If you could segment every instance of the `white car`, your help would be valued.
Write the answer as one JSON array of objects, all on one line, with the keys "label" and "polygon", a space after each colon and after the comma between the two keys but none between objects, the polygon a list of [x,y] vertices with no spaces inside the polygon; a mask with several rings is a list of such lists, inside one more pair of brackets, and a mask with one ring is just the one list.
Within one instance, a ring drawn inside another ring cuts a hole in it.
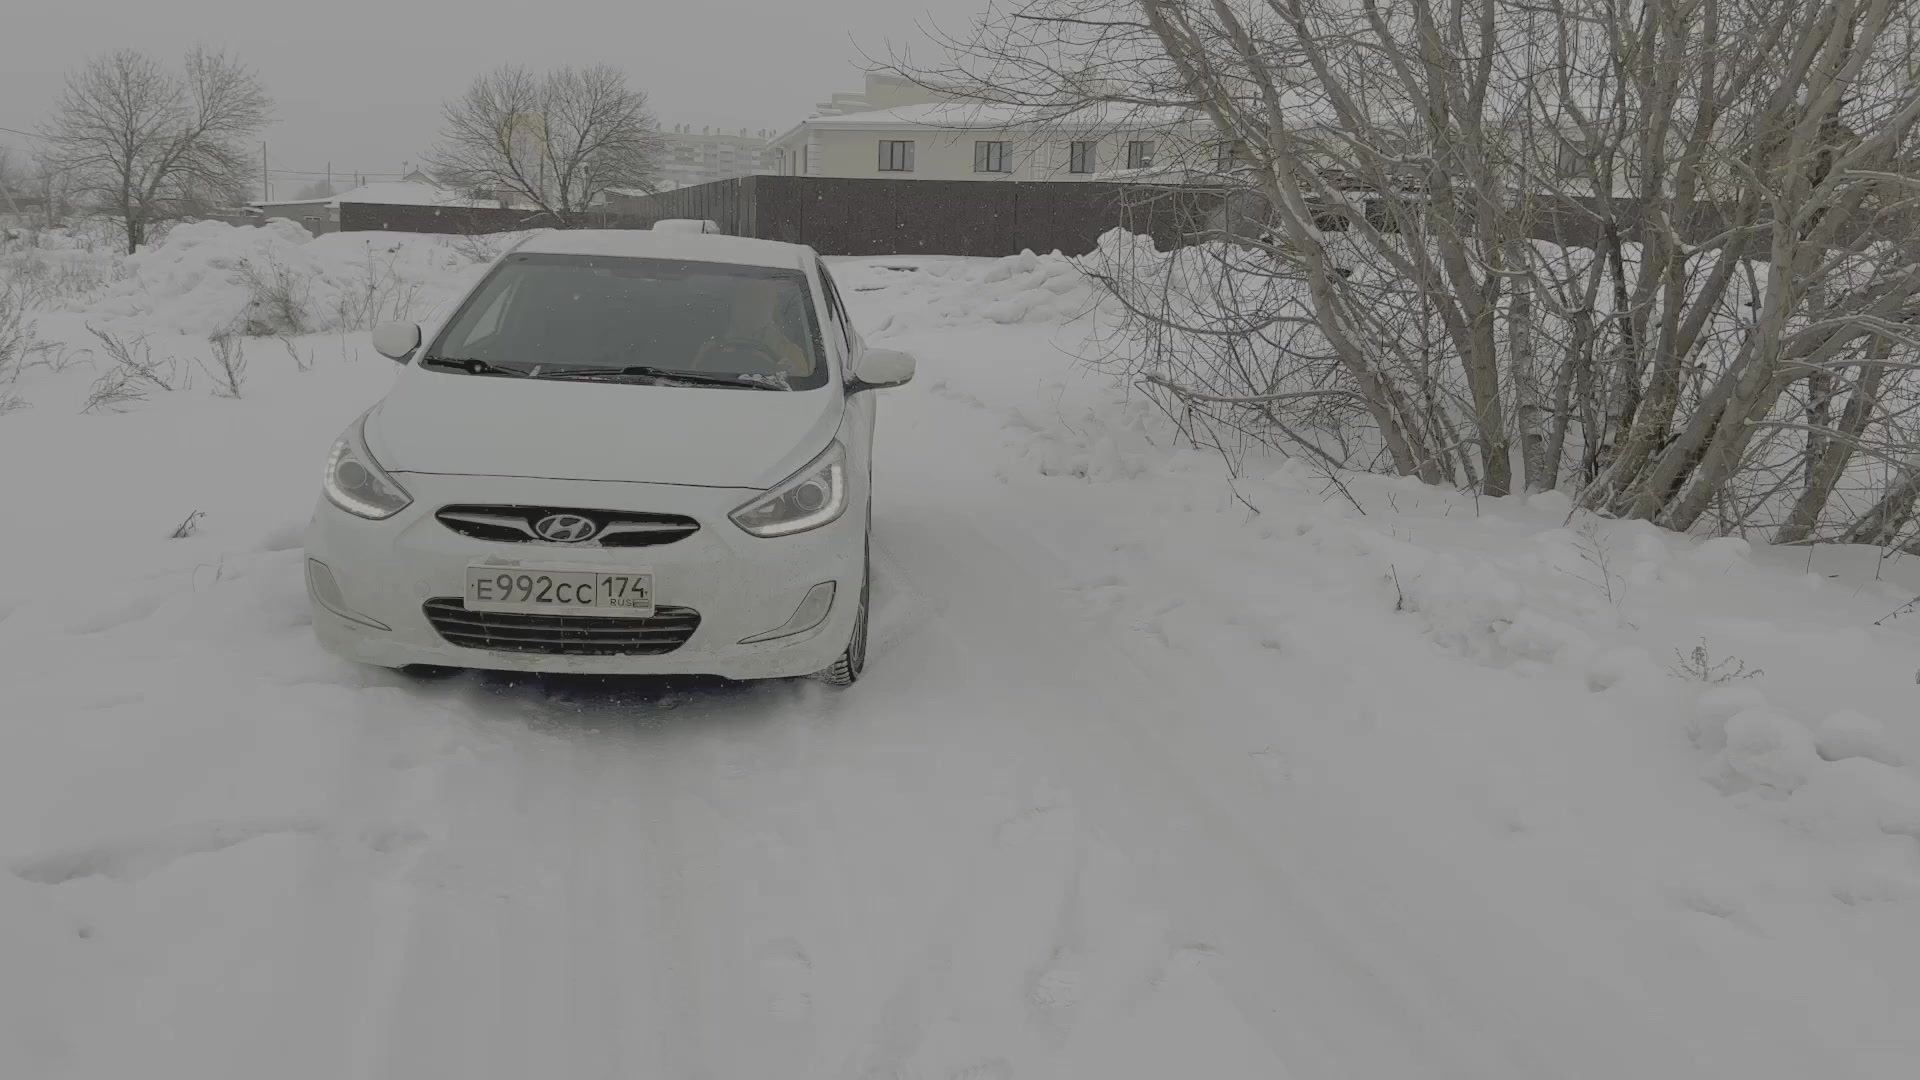
[{"label": "white car", "polygon": [[705,674],[745,680],[811,675],[844,686],[860,676],[866,657],[874,394],[913,377],[910,355],[863,346],[826,268],[811,248],[743,238],[666,231],[539,232],[501,257],[445,318],[429,325],[389,324],[374,332],[375,349],[404,364],[390,393],[340,435],[325,466],[323,492],[305,538],[307,580],[317,638],[337,655],[379,666],[602,673]]}]

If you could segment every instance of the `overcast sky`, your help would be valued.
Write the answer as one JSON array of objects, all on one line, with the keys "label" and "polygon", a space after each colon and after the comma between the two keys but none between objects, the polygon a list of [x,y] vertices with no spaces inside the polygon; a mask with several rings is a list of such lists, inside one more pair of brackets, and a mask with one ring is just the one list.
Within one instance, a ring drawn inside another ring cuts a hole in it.
[{"label": "overcast sky", "polygon": [[[883,55],[889,41],[925,43],[916,26],[930,18],[960,30],[987,0],[536,0],[524,3],[424,3],[419,0],[325,0],[297,5],[251,0],[21,0],[0,23],[0,127],[31,131],[55,101],[63,74],[96,53],[132,46],[173,60],[196,41],[233,51],[260,72],[276,103],[277,121],[266,131],[270,164],[276,170],[322,170],[331,161],[335,174],[397,172],[430,145],[438,129],[441,102],[458,94],[475,75],[504,62],[534,67],[605,62],[621,66],[634,86],[648,92],[661,123],[784,129],[806,117],[813,103],[860,86],[861,50]],[[284,196],[306,179],[278,172],[275,193]],[[0,145],[24,150],[32,141],[0,130]]]}]

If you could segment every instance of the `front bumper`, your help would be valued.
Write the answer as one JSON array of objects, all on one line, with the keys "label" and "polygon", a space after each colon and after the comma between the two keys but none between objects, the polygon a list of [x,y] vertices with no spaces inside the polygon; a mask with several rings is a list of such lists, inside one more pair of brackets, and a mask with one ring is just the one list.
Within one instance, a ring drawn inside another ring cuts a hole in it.
[{"label": "front bumper", "polygon": [[[305,538],[306,556],[328,568],[338,592],[325,605],[309,591],[316,634],[326,649],[351,660],[386,667],[417,665],[520,671],[610,674],[704,674],[744,680],[803,676],[825,669],[836,661],[852,634],[865,559],[865,492],[856,492],[851,509],[831,525],[784,538],[758,539],[738,529],[726,515],[755,494],[750,490],[496,477],[395,474],[415,500],[406,510],[386,521],[368,521],[346,513],[321,496]],[[429,599],[464,596],[466,567],[477,560],[652,571],[657,605],[695,609],[700,625],[679,649],[664,654],[601,656],[488,650],[455,646],[439,635],[422,609]],[[570,544],[489,542],[455,533],[433,516],[441,506],[459,503],[513,504],[679,514],[699,520],[699,532],[662,546],[615,548]],[[746,645],[740,642],[786,624],[813,585],[834,581],[835,601],[822,624],[793,636]]]}]

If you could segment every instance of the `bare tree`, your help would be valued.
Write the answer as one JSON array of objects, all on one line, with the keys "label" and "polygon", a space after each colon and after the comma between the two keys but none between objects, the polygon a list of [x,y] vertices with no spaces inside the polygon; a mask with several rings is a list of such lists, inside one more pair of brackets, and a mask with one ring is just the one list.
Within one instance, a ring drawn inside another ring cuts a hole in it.
[{"label": "bare tree", "polygon": [[44,131],[60,167],[71,180],[73,195],[111,212],[123,221],[128,252],[137,251],[152,225],[242,198],[251,178],[250,140],[270,118],[271,102],[254,73],[227,55],[197,48],[189,52],[178,75],[147,54],[124,49],[96,58],[68,78],[54,115]]},{"label": "bare tree", "polygon": [[20,214],[20,198],[25,195],[28,184],[26,167],[9,148],[0,145],[0,211]]},{"label": "bare tree", "polygon": [[326,180],[317,180],[303,186],[297,193],[295,198],[302,201],[324,199],[329,199],[337,193],[332,183]]},{"label": "bare tree", "polygon": [[1050,116],[1098,102],[1198,109],[1241,167],[1216,179],[1230,206],[1198,245],[1178,252],[1103,252],[1100,274],[1131,315],[1111,354],[1194,433],[1279,446],[1348,467],[1380,468],[1495,494],[1573,484],[1591,508],[1680,528],[1774,529],[1779,540],[1856,536],[1915,520],[1919,395],[1905,377],[1920,366],[1920,268],[1909,254],[1919,183],[1920,66],[1912,62],[1920,5],[1907,0],[1788,0],[1760,5],[1698,0],[1010,0],[946,43],[952,61],[935,68],[893,67],[942,90]]},{"label": "bare tree", "polygon": [[66,220],[71,210],[72,184],[70,176],[60,163],[44,152],[35,156],[26,171],[27,192],[39,208],[37,223],[46,228],[54,228]]},{"label": "bare tree", "polygon": [[428,162],[444,181],[464,189],[511,193],[525,200],[564,226],[576,222],[606,189],[621,187],[652,189],[663,144],[644,92],[628,88],[623,72],[606,64],[579,69],[566,66],[538,76],[520,67],[502,67],[477,79],[462,97],[445,105],[445,129]]}]

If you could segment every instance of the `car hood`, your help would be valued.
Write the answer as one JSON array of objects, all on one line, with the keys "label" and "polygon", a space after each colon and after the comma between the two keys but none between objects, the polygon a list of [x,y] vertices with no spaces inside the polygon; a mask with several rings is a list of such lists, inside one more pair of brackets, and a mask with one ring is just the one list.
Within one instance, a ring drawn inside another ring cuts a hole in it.
[{"label": "car hood", "polygon": [[408,369],[367,419],[367,445],[382,466],[392,472],[506,476],[762,489],[781,481],[824,448],[838,428],[845,398],[832,386],[810,391],[776,391],[599,383],[465,375]]}]

